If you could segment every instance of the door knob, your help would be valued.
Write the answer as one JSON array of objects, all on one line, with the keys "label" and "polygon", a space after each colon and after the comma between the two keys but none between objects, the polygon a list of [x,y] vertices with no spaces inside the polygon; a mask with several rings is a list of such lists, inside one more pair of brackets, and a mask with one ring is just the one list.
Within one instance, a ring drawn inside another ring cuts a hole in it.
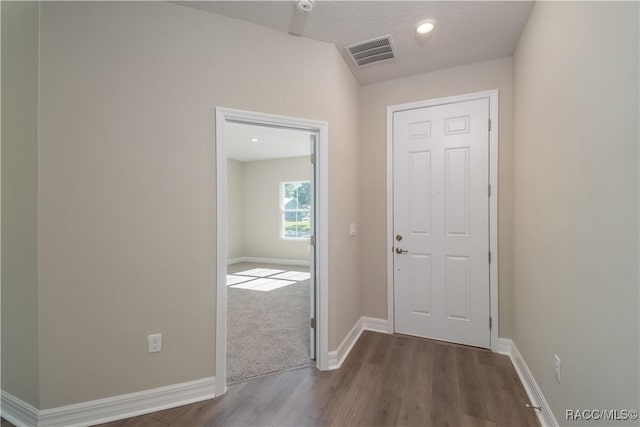
[{"label": "door knob", "polygon": [[408,252],[408,250],[404,250],[398,247],[396,247],[395,252],[398,254],[404,254]]}]

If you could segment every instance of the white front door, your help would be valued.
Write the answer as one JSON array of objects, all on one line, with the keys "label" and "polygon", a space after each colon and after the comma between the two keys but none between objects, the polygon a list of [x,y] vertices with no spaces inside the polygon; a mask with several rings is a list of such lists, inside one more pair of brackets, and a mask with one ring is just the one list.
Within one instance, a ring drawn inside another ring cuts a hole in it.
[{"label": "white front door", "polygon": [[395,331],[400,333],[490,348],[489,230],[489,99],[469,101],[396,112],[393,117],[394,295]]}]

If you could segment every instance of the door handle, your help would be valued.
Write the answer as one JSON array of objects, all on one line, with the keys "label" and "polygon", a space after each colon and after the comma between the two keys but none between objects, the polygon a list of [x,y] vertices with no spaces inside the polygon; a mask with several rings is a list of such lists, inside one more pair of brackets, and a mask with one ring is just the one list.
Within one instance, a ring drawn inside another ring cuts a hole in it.
[{"label": "door handle", "polygon": [[396,253],[399,254],[405,254],[409,251],[408,250],[404,250],[398,247],[396,247],[395,250]]}]

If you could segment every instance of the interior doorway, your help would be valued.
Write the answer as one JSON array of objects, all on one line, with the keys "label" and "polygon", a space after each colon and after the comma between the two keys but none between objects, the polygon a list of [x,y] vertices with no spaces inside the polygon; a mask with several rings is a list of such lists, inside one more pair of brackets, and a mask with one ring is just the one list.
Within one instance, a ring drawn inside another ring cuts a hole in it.
[{"label": "interior doorway", "polygon": [[226,385],[270,373],[305,365],[314,361],[321,370],[326,362],[326,258],[326,153],[327,123],[243,111],[218,108],[216,112],[217,198],[217,232],[216,394],[224,393]]},{"label": "interior doorway", "polygon": [[311,327],[311,319],[315,319],[315,275],[312,267],[315,248],[312,240],[315,230],[315,204],[313,198],[315,184],[313,156],[316,134],[307,130],[260,124],[230,121],[225,124],[227,139],[227,383],[232,384],[270,373],[307,365],[315,358],[315,329]]}]

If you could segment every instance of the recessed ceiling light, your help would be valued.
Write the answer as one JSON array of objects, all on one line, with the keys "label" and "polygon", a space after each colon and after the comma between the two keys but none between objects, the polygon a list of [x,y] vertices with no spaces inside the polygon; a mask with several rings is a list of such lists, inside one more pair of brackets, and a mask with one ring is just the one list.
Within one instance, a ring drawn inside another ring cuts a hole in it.
[{"label": "recessed ceiling light", "polygon": [[433,29],[434,29],[435,25],[434,21],[430,20],[423,20],[425,21],[420,21],[416,26],[416,31],[417,33],[422,35],[430,33]]},{"label": "recessed ceiling light", "polygon": [[253,138],[252,137],[251,142],[257,142],[260,141],[256,138]]}]

